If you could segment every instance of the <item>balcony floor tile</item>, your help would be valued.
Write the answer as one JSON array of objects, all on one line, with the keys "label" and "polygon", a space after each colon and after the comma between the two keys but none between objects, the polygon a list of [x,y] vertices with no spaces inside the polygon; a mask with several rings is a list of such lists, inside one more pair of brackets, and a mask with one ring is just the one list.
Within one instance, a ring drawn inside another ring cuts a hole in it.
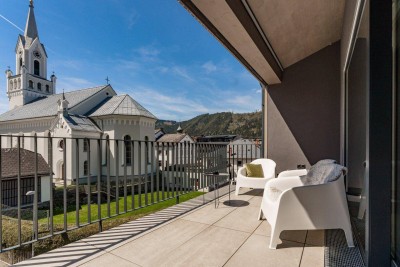
[{"label": "balcony floor tile", "polygon": [[[17,264],[23,266],[136,266],[222,266],[324,266],[324,231],[283,231],[280,237],[282,242],[275,251],[268,248],[272,228],[266,220],[257,220],[262,194],[261,190],[242,189],[239,196],[231,195],[231,203],[227,202],[229,196],[222,196],[218,202],[218,208],[214,206],[214,201],[194,209],[203,203],[202,196],[196,199],[144,217],[63,247],[38,256],[30,260]],[[213,196],[213,191],[207,194],[208,202]]]}]

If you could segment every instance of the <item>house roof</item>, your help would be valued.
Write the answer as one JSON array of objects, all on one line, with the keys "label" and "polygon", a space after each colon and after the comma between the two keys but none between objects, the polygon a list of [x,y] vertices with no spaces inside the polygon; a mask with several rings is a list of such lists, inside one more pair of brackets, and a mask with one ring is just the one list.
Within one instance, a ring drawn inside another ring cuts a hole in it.
[{"label": "house roof", "polygon": [[157,119],[153,114],[146,109],[136,101],[128,95],[124,94],[126,95],[112,96],[107,98],[89,112],[88,112],[87,116],[94,117],[98,116],[113,115],[123,115],[138,116],[142,116],[154,119]]},{"label": "house roof", "polygon": [[68,114],[68,115],[64,117],[66,121],[72,130],[80,131],[93,132],[101,132],[101,130],[94,124],[90,118],[80,115],[76,115]]},{"label": "house roof", "polygon": [[[40,98],[20,107],[17,107],[0,115],[0,122],[6,121],[27,119],[52,116],[56,116],[58,111],[58,106],[57,101],[62,98],[62,93],[60,94],[55,94]],[[69,103],[69,110],[73,109],[76,106],[100,91],[107,87],[108,85],[101,86],[73,91],[65,93],[65,97]]]},{"label": "house roof", "polygon": [[[1,149],[1,171],[2,179],[6,178],[10,178],[17,177],[18,173],[18,148],[12,148],[10,149]],[[35,153],[31,151],[20,148],[20,159],[21,173],[21,177],[25,177],[34,176],[35,172]],[[41,154],[37,153],[38,173],[41,176],[50,174],[50,167],[44,159]]]},{"label": "house roof", "polygon": [[167,142],[178,143],[188,134],[180,133],[177,133],[173,134],[167,134],[163,135],[160,139],[157,140],[157,142]]}]

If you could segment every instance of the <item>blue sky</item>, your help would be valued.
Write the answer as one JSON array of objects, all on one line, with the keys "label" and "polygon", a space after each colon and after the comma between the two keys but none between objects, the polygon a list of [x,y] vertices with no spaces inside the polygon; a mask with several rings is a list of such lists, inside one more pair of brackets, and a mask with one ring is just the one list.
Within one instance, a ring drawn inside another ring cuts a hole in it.
[{"label": "blue sky", "polygon": [[[77,0],[61,1],[35,0],[35,13],[40,39],[47,49],[48,57],[48,77],[53,70],[58,78],[57,91],[67,91],[105,84],[105,77],[109,77],[110,83],[119,94],[129,94],[160,119],[185,120],[204,113],[212,113],[224,111],[232,111],[236,113],[251,112],[261,109],[261,93],[258,81],[196,20],[175,0]],[[0,69],[6,70],[8,65],[15,72],[15,48],[17,37],[25,27],[29,0],[0,0]],[[0,114],[8,109],[5,75],[0,75]]]}]

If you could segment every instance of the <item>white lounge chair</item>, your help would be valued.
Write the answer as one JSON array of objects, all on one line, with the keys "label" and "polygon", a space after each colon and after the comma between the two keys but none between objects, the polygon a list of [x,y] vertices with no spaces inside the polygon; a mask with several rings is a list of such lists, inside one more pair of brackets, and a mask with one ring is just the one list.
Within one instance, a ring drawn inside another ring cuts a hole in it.
[{"label": "white lounge chair", "polygon": [[347,240],[348,246],[352,247],[354,246],[349,214],[346,198],[343,174],[343,172],[337,180],[322,184],[312,185],[304,185],[304,181],[299,176],[307,174],[307,170],[297,170],[293,171],[286,171],[280,174],[277,179],[269,180],[266,184],[260,209],[259,220],[264,215],[272,227],[271,238],[269,248],[275,250],[279,240],[280,233],[285,230],[333,229],[343,229]]},{"label": "white lounge chair", "polygon": [[269,159],[257,159],[253,161],[252,160],[251,164],[261,164],[263,169],[264,177],[247,177],[247,175],[246,168],[244,167],[239,168],[237,175],[236,182],[236,187],[235,194],[238,195],[239,193],[239,189],[242,188],[253,188],[264,189],[265,185],[267,181],[273,178],[275,178],[275,170],[276,164],[273,160]]}]

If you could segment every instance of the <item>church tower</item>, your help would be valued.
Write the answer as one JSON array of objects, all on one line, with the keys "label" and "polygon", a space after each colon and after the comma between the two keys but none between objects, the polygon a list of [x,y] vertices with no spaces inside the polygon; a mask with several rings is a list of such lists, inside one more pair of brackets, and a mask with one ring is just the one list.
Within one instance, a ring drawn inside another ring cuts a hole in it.
[{"label": "church tower", "polygon": [[9,100],[9,108],[10,110],[28,103],[38,98],[47,96],[56,93],[56,77],[54,74],[47,80],[47,54],[43,44],[40,42],[35,17],[33,0],[30,0],[28,15],[24,35],[19,34],[15,50],[16,56],[16,66],[15,75],[9,68],[6,72],[7,82],[7,93]]}]

